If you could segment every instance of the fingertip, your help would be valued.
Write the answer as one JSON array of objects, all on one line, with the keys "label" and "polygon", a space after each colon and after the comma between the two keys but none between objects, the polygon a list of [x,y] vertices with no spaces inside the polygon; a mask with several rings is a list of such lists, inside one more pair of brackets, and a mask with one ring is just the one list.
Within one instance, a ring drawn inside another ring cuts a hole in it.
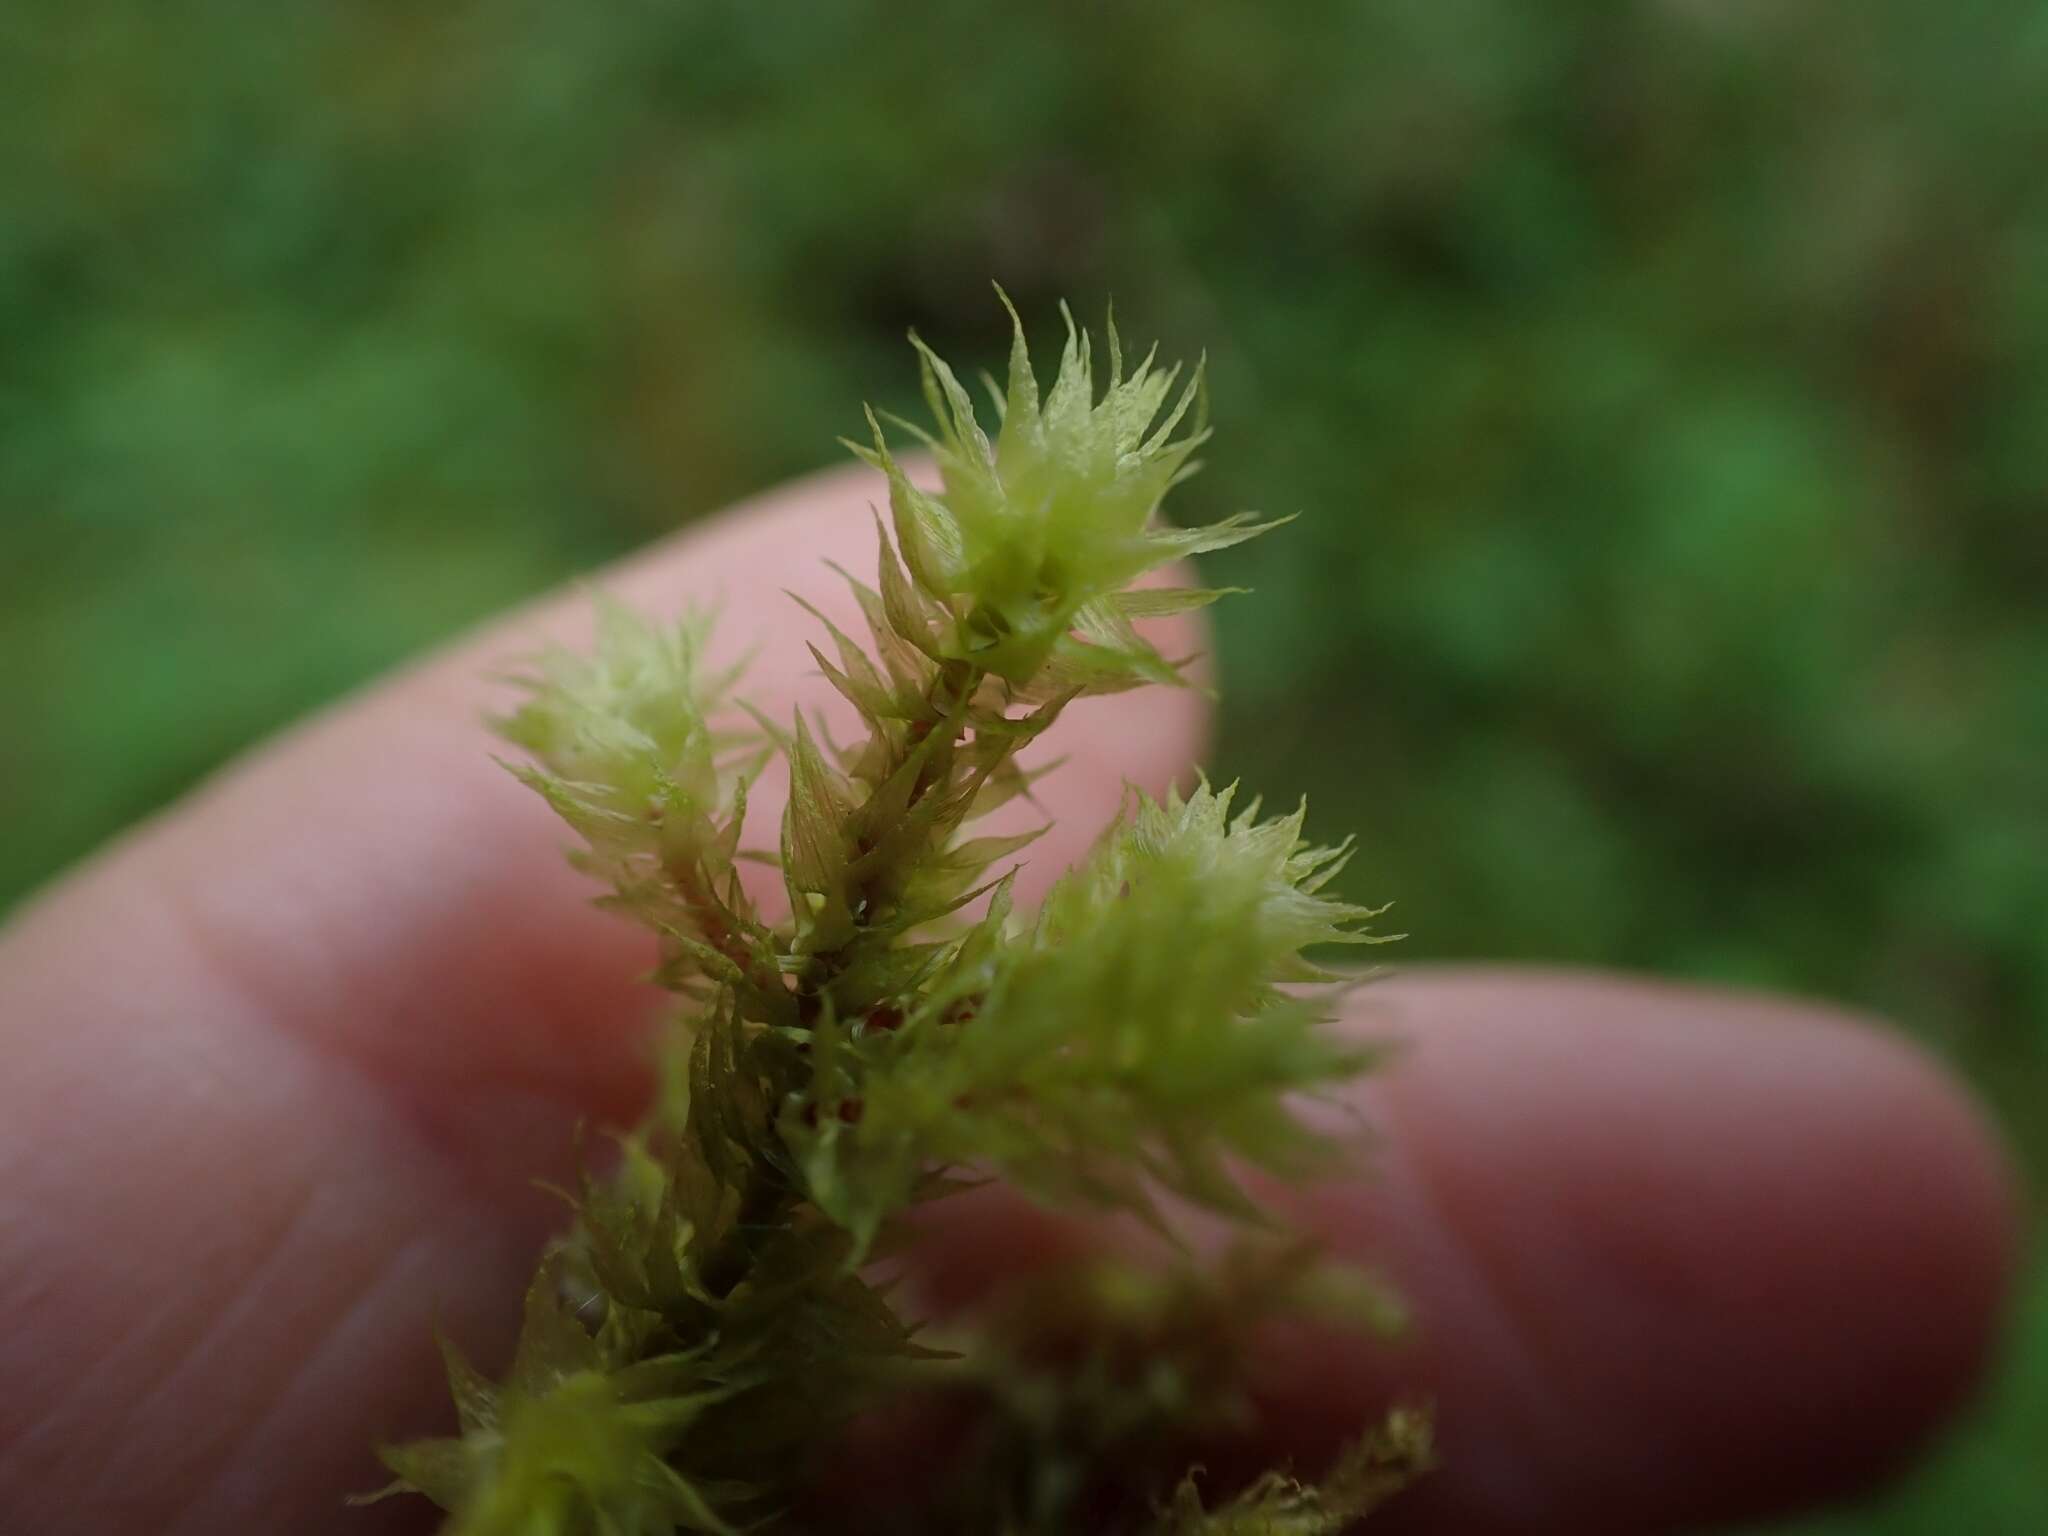
[{"label": "fingertip", "polygon": [[1440,1398],[1448,1472],[1414,1506],[1461,1529],[1645,1530],[1787,1509],[1871,1483],[1921,1449],[1980,1382],[2003,1319],[2018,1249],[2018,1206],[2008,1160],[1983,1115],[1944,1071],[1896,1035],[1822,1007],[1616,978],[1505,971],[1427,974],[1384,985],[1373,1005],[1375,1026],[1413,1035],[1414,1049],[1378,1098],[1392,1152],[1379,1186],[1311,1195],[1311,1219],[1350,1251],[1386,1265],[1414,1299],[1420,1332],[1408,1352],[1311,1371],[1286,1392],[1299,1423],[1344,1421],[1403,1383]]}]

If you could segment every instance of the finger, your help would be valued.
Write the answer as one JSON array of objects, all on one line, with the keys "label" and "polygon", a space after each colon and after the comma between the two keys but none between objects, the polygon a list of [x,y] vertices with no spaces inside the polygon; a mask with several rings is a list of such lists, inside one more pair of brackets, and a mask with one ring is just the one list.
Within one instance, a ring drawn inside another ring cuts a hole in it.
[{"label": "finger", "polygon": [[[1394,1068],[1358,1095],[1379,1136],[1370,1174],[1298,1191],[1262,1191],[1338,1254],[1385,1271],[1415,1311],[1413,1337],[1394,1347],[1302,1327],[1276,1330],[1259,1351],[1269,1441],[1257,1450],[1312,1467],[1398,1395],[1436,1400],[1445,1469],[1416,1490],[1389,1528],[1461,1532],[1654,1532],[1784,1510],[1869,1483],[1921,1447],[1979,1380],[1998,1324],[2015,1254],[2016,1213],[2010,1173],[1980,1114],[1941,1072],[1897,1037],[1817,1006],[1616,978],[1544,972],[1446,971],[1384,981],[1364,990],[1353,1027],[1410,1042]],[[1034,1259],[1105,1239],[991,1197],[938,1205],[928,1248],[939,1295],[955,1305]]]},{"label": "finger", "polygon": [[[643,1090],[646,942],[586,905],[591,889],[561,865],[566,838],[541,806],[492,763],[480,715],[495,699],[481,673],[586,625],[587,599],[575,594],[543,604],[294,732],[117,845],[23,913],[0,940],[0,1372],[0,1529],[269,1529],[374,1531],[388,1514],[338,1516],[334,1501],[372,1478],[371,1441],[444,1428],[427,1332],[435,1312],[464,1341],[504,1340],[538,1234],[561,1217],[525,1184],[565,1150],[574,1118],[629,1114]],[[875,475],[854,470],[803,482],[667,544],[602,579],[627,602],[672,611],[683,599],[722,599],[727,652],[758,645],[752,687],[767,708],[783,713],[808,691],[810,623],[780,591],[792,586],[851,628],[858,613],[822,559],[873,570]],[[1197,694],[1154,694],[1076,711],[1061,732],[1076,758],[1044,791],[1061,828],[1036,858],[1039,879],[1114,809],[1125,778],[1160,785],[1194,756],[1205,725]],[[768,788],[755,806],[768,843],[778,809]],[[1192,649],[1195,629],[1178,623],[1161,643]]]},{"label": "finger", "polygon": [[[638,1093],[643,1075],[637,1037],[607,1041],[602,1028],[643,1017],[651,995],[639,982],[653,949],[633,928],[587,906],[594,888],[559,857],[573,838],[497,765],[482,718],[510,701],[492,678],[550,639],[579,644],[590,630],[591,600],[577,590],[551,599],[279,740],[128,841],[47,905],[88,907],[114,885],[168,909],[238,981],[296,1029],[439,1100],[446,1082],[574,1092],[583,1104],[607,1109]],[[597,585],[637,607],[668,616],[689,602],[719,607],[711,665],[751,656],[746,693],[766,715],[788,719],[799,704],[845,721],[847,713],[817,673],[809,648],[819,629],[788,594],[796,592],[848,630],[859,631],[860,611],[830,564],[873,573],[876,533],[867,505],[882,483],[864,468],[818,476],[699,529],[598,579]],[[1127,779],[1156,787],[1184,770],[1201,748],[1207,716],[1197,693],[1156,689],[1078,705],[1045,747],[1071,760],[1039,787],[1039,804],[1007,807],[1008,826],[1053,822],[1023,869],[1019,893],[1028,896],[1075,856],[1113,811]],[[773,847],[787,778],[773,765],[753,795],[747,842]],[[1158,633],[1170,651],[1199,650],[1199,625],[1183,618]]]}]

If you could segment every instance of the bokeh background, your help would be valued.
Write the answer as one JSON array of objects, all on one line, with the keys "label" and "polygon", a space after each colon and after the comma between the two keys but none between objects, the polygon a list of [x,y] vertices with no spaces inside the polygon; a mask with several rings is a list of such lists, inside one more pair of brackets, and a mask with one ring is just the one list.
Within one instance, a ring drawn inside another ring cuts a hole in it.
[{"label": "bokeh background", "polygon": [[[863,400],[911,408],[910,324],[963,363],[1001,360],[1000,277],[1050,342],[1057,297],[1210,361],[1220,438],[1183,511],[1301,510],[1301,524],[1210,569],[1259,593],[1221,610],[1222,771],[1283,794],[1307,786],[1321,830],[1366,829],[1354,894],[1398,897],[1410,955],[1580,960],[1827,995],[1888,1012],[1975,1073],[2036,1171],[2048,1153],[2048,9],[2035,0],[1465,0],[986,4],[624,0],[608,4],[7,1],[0,39],[0,905],[282,722],[490,611],[832,454]],[[2038,1270],[1992,1400],[1932,1468],[1874,1506],[1800,1532],[2048,1532],[2048,1282]]]}]

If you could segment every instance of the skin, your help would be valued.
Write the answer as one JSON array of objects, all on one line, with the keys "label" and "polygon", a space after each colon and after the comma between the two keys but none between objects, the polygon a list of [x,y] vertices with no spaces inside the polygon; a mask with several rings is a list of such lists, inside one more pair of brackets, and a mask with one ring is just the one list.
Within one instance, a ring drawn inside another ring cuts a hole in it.
[{"label": "skin", "polygon": [[[0,1529],[93,1532],[385,1532],[430,1524],[416,1500],[344,1512],[341,1495],[380,1482],[368,1445],[450,1426],[429,1335],[436,1322],[488,1362],[502,1355],[536,1246],[563,1214],[529,1179],[567,1165],[573,1124],[629,1118],[645,1091],[646,945],[630,927],[591,909],[553,818],[493,763],[480,712],[505,698],[481,675],[549,636],[578,640],[587,603],[572,593],[520,614],[290,732],[115,844],[14,916],[0,949]],[[1265,1390],[1277,1444],[1308,1465],[1394,1390],[1434,1397],[1449,1463],[1390,1528],[1465,1531],[1667,1531],[1848,1494],[1902,1464],[1968,1399],[1993,1346],[2017,1247],[2015,1186],[1983,1114],[1941,1069],[1892,1031],[1821,1005],[1562,971],[1423,970],[1365,988],[1347,1026],[1408,1041],[1400,1068],[1358,1095],[1379,1136],[1373,1175],[1286,1196],[1301,1223],[1395,1279],[1418,1316],[1414,1338],[1391,1352],[1293,1329],[1272,1339]],[[607,589],[655,611],[722,595],[729,643],[760,642],[749,686],[772,715],[816,694],[788,584],[852,626],[848,600],[818,558],[869,569],[879,479],[857,469],[808,479],[689,532],[601,578]],[[1125,779],[1160,788],[1200,754],[1208,719],[1198,694],[1157,691],[1076,707],[1056,735],[1069,764],[1043,786],[1058,831],[1035,851],[1026,883],[1040,889],[1112,813]],[[924,1256],[932,1295],[959,1300],[1013,1264],[1098,1238],[991,1195],[941,1205]],[[1202,644],[1191,622],[1159,637],[1170,655]],[[771,784],[756,808],[762,842],[780,807]]]}]

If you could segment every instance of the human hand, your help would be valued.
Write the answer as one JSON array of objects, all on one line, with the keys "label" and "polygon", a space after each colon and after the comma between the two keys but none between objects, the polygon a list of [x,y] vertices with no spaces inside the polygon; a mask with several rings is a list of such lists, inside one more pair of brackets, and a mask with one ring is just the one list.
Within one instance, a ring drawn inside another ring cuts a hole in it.
[{"label": "human hand", "polygon": [[[0,1530],[188,1533],[280,1529],[372,1535],[421,1521],[404,1503],[345,1512],[340,1497],[379,1481],[368,1446],[443,1427],[445,1394],[428,1341],[433,1324],[475,1347],[507,1340],[535,1246],[563,1215],[529,1180],[566,1156],[575,1122],[630,1119],[644,1091],[644,1033],[659,997],[631,980],[647,961],[634,930],[590,909],[551,820],[487,756],[484,672],[547,632],[569,634],[587,605],[575,596],[521,616],[296,730],[119,842],[15,917],[0,950]],[[1301,1223],[1391,1276],[1418,1315],[1416,1342],[1391,1354],[1305,1334],[1275,1342],[1271,1413],[1303,1460],[1366,1420],[1389,1389],[1434,1396],[1447,1469],[1406,1500],[1403,1520],[1446,1531],[1649,1531],[1762,1512],[1857,1487],[1919,1446],[1969,1391],[1989,1351],[2017,1245],[2011,1180],[1977,1110],[1937,1069],[1897,1038],[1817,1006],[1580,974],[1426,970],[1363,990],[1358,1026],[1412,1042],[1398,1068],[1360,1093],[1385,1143],[1371,1177],[1293,1195]],[[848,603],[821,560],[866,564],[873,478],[851,470],[811,479],[676,539],[606,580],[626,600],[657,610],[724,594],[727,643],[763,642],[750,681],[764,705],[809,697],[807,632],[778,590],[791,584],[836,617]],[[1153,691],[1075,706],[1059,737],[1070,763],[1041,787],[1056,824],[1021,884],[1041,888],[1115,809],[1124,779],[1161,786],[1198,754],[1206,723],[1198,695]],[[978,1196],[942,1212],[924,1256],[940,1289],[969,1290],[1077,1232]]]}]

